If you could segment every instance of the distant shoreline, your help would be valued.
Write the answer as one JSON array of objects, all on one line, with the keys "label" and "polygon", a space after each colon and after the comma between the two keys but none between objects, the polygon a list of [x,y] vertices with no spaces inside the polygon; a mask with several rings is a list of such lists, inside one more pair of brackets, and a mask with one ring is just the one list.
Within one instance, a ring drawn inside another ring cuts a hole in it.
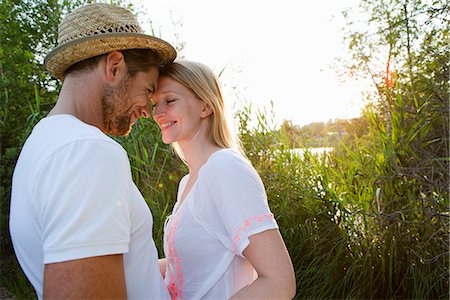
[{"label": "distant shoreline", "polygon": [[321,155],[326,154],[334,150],[334,147],[307,147],[303,148],[294,148],[290,151],[300,156],[303,156],[306,151],[308,151],[312,154],[317,155]]}]

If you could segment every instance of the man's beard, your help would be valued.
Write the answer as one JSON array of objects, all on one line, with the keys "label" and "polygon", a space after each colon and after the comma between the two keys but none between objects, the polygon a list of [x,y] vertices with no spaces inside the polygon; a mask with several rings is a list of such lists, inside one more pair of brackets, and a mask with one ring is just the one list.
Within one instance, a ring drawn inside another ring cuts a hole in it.
[{"label": "man's beard", "polygon": [[130,81],[127,76],[121,82],[117,88],[113,88],[108,85],[104,86],[102,98],[102,105],[103,123],[106,133],[117,136],[124,136],[128,135],[131,129],[131,123],[130,125],[131,115],[129,109],[129,86]]}]

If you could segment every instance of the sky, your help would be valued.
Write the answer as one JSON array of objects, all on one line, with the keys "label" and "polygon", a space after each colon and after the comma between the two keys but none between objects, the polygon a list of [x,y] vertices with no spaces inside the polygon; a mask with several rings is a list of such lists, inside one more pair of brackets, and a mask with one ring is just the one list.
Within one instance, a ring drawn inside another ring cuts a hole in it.
[{"label": "sky", "polygon": [[180,0],[136,0],[132,2],[145,31],[149,34],[153,28],[156,35],[175,45],[185,44],[180,54],[186,59],[198,61],[207,64],[217,75],[223,70],[220,78],[230,116],[243,106],[251,104],[252,111],[262,110],[273,116],[272,122],[275,127],[280,125],[283,120],[288,120],[297,125],[302,125],[339,118],[350,118],[359,116],[363,103],[361,94],[362,88],[350,78],[338,77],[336,70],[336,59],[346,55],[342,29],[346,25],[342,12],[346,8],[358,6],[358,0]]}]

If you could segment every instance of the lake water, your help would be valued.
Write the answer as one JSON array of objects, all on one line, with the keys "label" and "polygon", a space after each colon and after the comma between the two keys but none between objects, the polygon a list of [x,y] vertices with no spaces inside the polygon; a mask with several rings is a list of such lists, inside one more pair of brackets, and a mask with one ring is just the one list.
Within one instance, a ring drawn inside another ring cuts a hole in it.
[{"label": "lake water", "polygon": [[335,148],[332,147],[318,147],[314,148],[297,148],[291,149],[291,151],[300,156],[304,156],[303,155],[306,150],[309,150],[310,153],[315,155],[319,155],[326,154],[330,152]]}]

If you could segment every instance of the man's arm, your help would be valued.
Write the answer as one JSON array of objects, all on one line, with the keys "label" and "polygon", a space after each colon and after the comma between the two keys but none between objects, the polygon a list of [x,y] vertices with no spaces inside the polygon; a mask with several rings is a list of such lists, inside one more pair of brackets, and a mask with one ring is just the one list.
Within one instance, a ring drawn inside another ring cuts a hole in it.
[{"label": "man's arm", "polygon": [[166,273],[165,275],[166,271],[166,258],[161,258],[163,259],[159,259],[159,264],[160,272],[164,280]]},{"label": "man's arm", "polygon": [[43,295],[44,299],[127,299],[125,278],[123,262],[123,254],[117,255],[108,255],[68,261],[58,263],[46,264],[44,270],[44,288]]}]

